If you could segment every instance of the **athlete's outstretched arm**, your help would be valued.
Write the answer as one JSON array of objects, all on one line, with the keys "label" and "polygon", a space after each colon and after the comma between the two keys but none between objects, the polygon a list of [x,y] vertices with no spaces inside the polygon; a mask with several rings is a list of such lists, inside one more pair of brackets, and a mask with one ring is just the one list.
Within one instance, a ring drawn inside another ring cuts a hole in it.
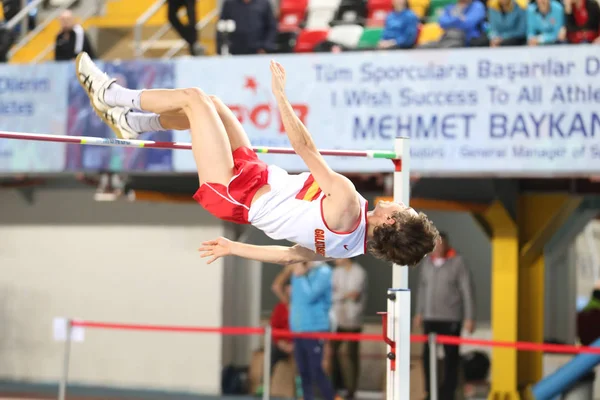
[{"label": "athlete's outstretched arm", "polygon": [[207,263],[209,264],[221,257],[231,255],[263,262],[276,264],[287,265],[300,262],[315,261],[326,261],[325,258],[306,248],[296,245],[290,247],[282,246],[260,246],[232,241],[221,237],[215,240],[204,242],[199,249],[202,258],[211,257]]},{"label": "athlete's outstretched arm", "polygon": [[341,175],[334,172],[328,165],[323,157],[319,152],[309,132],[295,112],[287,99],[285,92],[285,87],[286,75],[283,66],[275,61],[271,61],[272,85],[273,92],[277,101],[284,127],[294,151],[301,157],[306,164],[320,188],[329,196],[334,192],[343,200],[350,201],[354,203],[356,199],[356,192],[353,184],[346,178]]}]

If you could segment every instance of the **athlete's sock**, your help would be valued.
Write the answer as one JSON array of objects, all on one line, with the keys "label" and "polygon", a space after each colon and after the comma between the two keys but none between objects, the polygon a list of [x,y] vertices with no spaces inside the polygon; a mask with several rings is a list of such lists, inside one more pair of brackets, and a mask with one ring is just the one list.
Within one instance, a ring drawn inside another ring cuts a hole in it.
[{"label": "athlete's sock", "polygon": [[112,83],[107,89],[104,96],[104,102],[108,105],[112,107],[119,106],[125,107],[129,107],[137,110],[141,110],[141,98],[142,90],[134,90],[125,88],[121,86],[116,83]]},{"label": "athlete's sock", "polygon": [[138,133],[151,132],[165,131],[166,129],[161,125],[160,120],[160,115],[152,113],[143,113],[130,111],[126,114],[126,118],[127,122],[132,129]]}]

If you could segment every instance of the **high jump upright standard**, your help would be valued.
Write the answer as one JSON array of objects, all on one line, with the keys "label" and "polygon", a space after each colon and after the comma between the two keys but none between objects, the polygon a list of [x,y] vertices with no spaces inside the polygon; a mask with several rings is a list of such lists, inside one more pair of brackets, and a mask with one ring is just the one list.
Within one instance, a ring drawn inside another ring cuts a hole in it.
[{"label": "high jump upright standard", "polygon": [[[411,293],[408,287],[408,270],[407,266],[393,265],[392,288],[388,289],[387,296],[387,312],[383,313],[383,334],[387,347],[386,376],[386,400],[410,400],[410,353]],[[408,138],[395,138],[395,156],[392,160],[394,164],[393,185],[393,200],[409,206],[410,196],[410,150]]]}]

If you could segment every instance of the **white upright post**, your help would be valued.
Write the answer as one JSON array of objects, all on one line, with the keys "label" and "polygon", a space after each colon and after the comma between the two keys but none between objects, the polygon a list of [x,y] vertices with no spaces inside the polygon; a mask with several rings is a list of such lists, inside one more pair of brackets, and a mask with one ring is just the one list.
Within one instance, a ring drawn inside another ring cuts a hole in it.
[{"label": "white upright post", "polygon": [[270,396],[271,376],[271,361],[272,339],[272,327],[268,324],[265,329],[264,338],[264,342],[263,375],[263,393],[262,400],[269,400]]},{"label": "white upright post", "polygon": [[[395,161],[395,167],[393,185],[393,201],[400,202],[408,206],[410,201],[410,147],[408,138],[396,138],[395,143],[395,153],[401,158]],[[400,289],[408,289],[408,270],[405,266],[393,265],[393,288]]]},{"label": "white upright post", "polygon": [[59,384],[58,400],[65,400],[68,382],[68,377],[70,361],[70,354],[72,341],[72,337],[71,339],[73,329],[72,320],[68,319],[66,322],[66,335],[64,347],[63,357],[62,372]]},{"label": "white upright post", "polygon": [[[411,294],[408,288],[408,270],[407,266],[393,265],[393,286],[388,291],[387,311],[388,315],[388,337],[394,342],[395,347],[388,345],[387,376],[387,400],[409,400],[410,396],[410,338],[411,310],[410,301]],[[399,159],[395,160],[394,183],[393,193],[395,202],[401,202],[408,206],[410,197],[410,150],[408,138],[395,138],[395,151]]]},{"label": "white upright post", "polygon": [[387,305],[388,309],[388,325],[387,330],[389,339],[393,341],[393,345],[388,345],[387,374],[387,389],[386,400],[409,400],[410,396],[410,315],[411,294],[409,289],[389,289]]}]

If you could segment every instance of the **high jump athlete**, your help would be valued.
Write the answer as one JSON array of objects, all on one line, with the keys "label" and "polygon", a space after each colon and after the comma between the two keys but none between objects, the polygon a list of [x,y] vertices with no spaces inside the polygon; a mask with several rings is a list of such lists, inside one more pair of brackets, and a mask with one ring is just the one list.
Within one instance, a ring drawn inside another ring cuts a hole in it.
[{"label": "high jump athlete", "polygon": [[275,240],[285,239],[296,244],[292,246],[258,246],[236,242],[221,238],[202,243],[201,257],[209,257],[208,264],[228,254],[265,262],[283,264],[339,258],[350,258],[367,252],[367,243],[372,254],[381,259],[401,265],[415,265],[434,248],[439,233],[427,216],[401,204],[381,201],[369,212],[366,200],[358,193],[350,180],[332,170],[318,151],[309,133],[292,108],[285,95],[286,70],[278,63],[271,60],[272,87],[289,140],[294,150],[306,164],[310,172],[293,175],[274,165],[267,165],[257,157],[241,124],[232,112],[217,98],[206,94],[198,88],[173,89],[131,90],[123,87],[97,67],[86,53],[81,53],[76,60],[77,77],[87,93],[96,112],[120,138],[133,139],[142,133],[163,130],[190,130],[194,157],[199,178],[199,188],[193,198],[209,212],[220,219],[240,224],[251,224]]}]

